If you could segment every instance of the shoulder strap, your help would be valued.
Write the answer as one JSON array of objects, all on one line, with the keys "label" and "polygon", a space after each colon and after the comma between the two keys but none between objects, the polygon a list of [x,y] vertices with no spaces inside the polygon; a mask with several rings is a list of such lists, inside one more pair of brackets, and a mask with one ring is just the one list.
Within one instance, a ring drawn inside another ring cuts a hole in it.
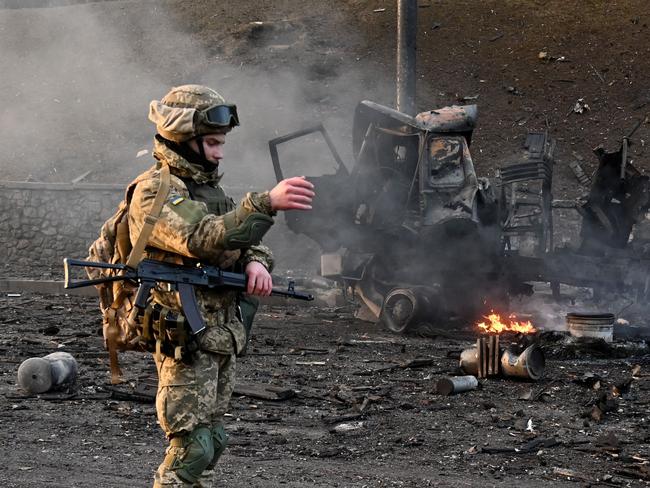
[{"label": "shoulder strap", "polygon": [[152,206],[150,213],[145,217],[142,229],[135,243],[127,261],[126,265],[131,268],[135,268],[142,258],[147,242],[160,215],[164,203],[169,193],[170,181],[170,171],[168,165],[163,165],[160,170],[160,185]]}]

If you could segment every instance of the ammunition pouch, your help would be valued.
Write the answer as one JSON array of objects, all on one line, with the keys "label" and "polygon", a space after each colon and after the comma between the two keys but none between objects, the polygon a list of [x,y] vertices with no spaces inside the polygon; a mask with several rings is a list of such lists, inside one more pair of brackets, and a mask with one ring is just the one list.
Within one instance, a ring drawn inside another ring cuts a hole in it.
[{"label": "ammunition pouch", "polygon": [[243,325],[246,332],[246,344],[243,349],[238,355],[238,357],[242,357],[246,355],[247,348],[251,337],[253,322],[259,306],[259,300],[252,296],[241,294],[239,294],[237,302],[236,314],[237,318]]},{"label": "ammunition pouch", "polygon": [[227,230],[224,236],[224,247],[229,250],[240,249],[244,249],[260,243],[263,237],[273,224],[273,219],[266,214],[255,212],[248,215],[239,225],[235,225],[238,210],[234,210],[224,216],[224,222]]},{"label": "ammunition pouch", "polygon": [[141,338],[147,349],[151,352],[173,358],[187,364],[191,364],[194,352],[198,351],[198,344],[195,337],[190,333],[188,324],[183,314],[172,310],[159,304],[150,302],[142,314],[138,317],[142,330]]}]

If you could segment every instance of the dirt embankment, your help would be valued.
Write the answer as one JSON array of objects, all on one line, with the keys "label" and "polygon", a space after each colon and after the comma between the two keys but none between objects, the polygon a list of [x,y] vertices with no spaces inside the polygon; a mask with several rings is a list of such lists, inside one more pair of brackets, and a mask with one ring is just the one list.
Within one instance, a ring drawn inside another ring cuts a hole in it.
[{"label": "dirt embankment", "polygon": [[[393,105],[395,2],[389,0],[316,2],[281,1],[216,3],[207,1],[185,2],[167,0],[163,2],[116,1],[47,9],[0,10],[4,36],[2,47],[10,56],[28,49],[7,80],[11,88],[1,95],[7,128],[0,137],[7,150],[1,160],[5,178],[68,181],[91,168],[90,180],[126,181],[150,163],[134,155],[150,144],[151,128],[146,119],[146,103],[171,85],[196,80],[215,85],[241,104],[243,125],[239,134],[233,132],[227,178],[232,184],[245,177],[256,186],[274,181],[265,143],[267,139],[324,118],[343,152],[349,154],[349,133],[354,105],[363,98]],[[515,0],[474,2],[422,0],[418,12],[418,107],[423,110],[451,103],[478,103],[481,117],[474,138],[474,158],[480,174],[488,175],[521,146],[527,130],[548,130],[557,140],[556,197],[575,196],[577,186],[567,162],[581,156],[588,174],[596,165],[590,149],[602,142],[614,145],[649,108],[650,92],[644,79],[650,68],[650,7],[644,0],[612,1],[558,1]],[[648,138],[647,124],[636,134],[635,163],[644,168],[647,164],[643,140]],[[590,107],[582,115],[571,111],[580,97]]]},{"label": "dirt embankment", "polygon": [[[474,140],[474,158],[480,173],[489,175],[519,149],[528,130],[546,130],[557,139],[556,197],[576,197],[576,182],[567,164],[570,160],[582,157],[588,174],[595,169],[596,161],[590,150],[601,143],[611,148],[650,110],[650,90],[645,79],[650,69],[650,7],[644,0],[618,1],[544,1],[522,0],[494,1],[426,1],[422,1],[418,10],[418,106],[421,111],[452,103],[478,103],[481,116]],[[228,59],[263,67],[270,71],[281,69],[306,69],[321,85],[342,74],[360,72],[366,88],[365,97],[393,106],[395,2],[389,0],[366,2],[348,0],[326,5],[319,2],[270,2],[250,8],[225,8],[212,16],[210,2],[197,2],[179,11],[184,22],[196,15],[196,34]],[[649,128],[646,124],[637,134],[634,163],[644,169],[649,165],[645,148]],[[572,111],[579,98],[589,107],[582,114]],[[287,32],[299,28],[300,32],[291,34],[301,42],[287,42]],[[327,103],[318,105],[323,116],[327,116]],[[271,22],[266,27],[249,24],[255,21]],[[286,49],[276,48],[284,43],[292,46]]]}]

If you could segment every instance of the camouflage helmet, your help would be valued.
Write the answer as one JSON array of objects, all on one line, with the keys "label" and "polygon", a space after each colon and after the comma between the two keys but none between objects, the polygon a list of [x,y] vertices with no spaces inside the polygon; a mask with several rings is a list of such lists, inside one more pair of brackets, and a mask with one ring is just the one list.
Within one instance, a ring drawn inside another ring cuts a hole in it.
[{"label": "camouflage helmet", "polygon": [[154,100],[150,103],[149,118],[156,126],[157,132],[164,138],[178,143],[187,141],[195,137],[209,133],[226,132],[239,123],[235,104],[227,104],[223,96],[214,90],[205,86],[190,84],[172,88],[160,101]]}]

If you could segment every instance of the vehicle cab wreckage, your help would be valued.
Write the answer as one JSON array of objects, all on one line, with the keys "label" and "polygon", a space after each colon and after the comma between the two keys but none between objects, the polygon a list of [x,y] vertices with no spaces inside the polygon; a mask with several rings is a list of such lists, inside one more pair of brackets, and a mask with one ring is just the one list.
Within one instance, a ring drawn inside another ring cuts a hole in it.
[{"label": "vehicle cab wreckage", "polygon": [[321,275],[339,282],[362,303],[358,316],[382,323],[394,332],[413,330],[426,323],[463,324],[485,314],[491,308],[507,309],[510,295],[533,292],[529,282],[549,282],[555,296],[559,296],[559,283],[595,288],[595,293],[608,288],[646,298],[650,290],[650,234],[645,216],[650,206],[649,180],[632,165],[627,151],[636,126],[614,153],[596,149],[600,163],[586,201],[570,203],[582,217],[579,247],[555,247],[553,237],[553,208],[567,203],[553,201],[552,188],[555,142],[544,132],[529,132],[520,159],[501,166],[493,180],[477,176],[470,151],[472,134],[477,122],[477,105],[451,106],[411,115],[365,100],[356,107],[353,128],[353,166],[348,170],[322,124],[270,140],[269,145],[277,181],[284,177],[277,147],[303,137],[323,137],[337,166],[335,173],[308,177],[319,190],[310,215],[286,214],[288,228],[313,239],[322,248]]}]

